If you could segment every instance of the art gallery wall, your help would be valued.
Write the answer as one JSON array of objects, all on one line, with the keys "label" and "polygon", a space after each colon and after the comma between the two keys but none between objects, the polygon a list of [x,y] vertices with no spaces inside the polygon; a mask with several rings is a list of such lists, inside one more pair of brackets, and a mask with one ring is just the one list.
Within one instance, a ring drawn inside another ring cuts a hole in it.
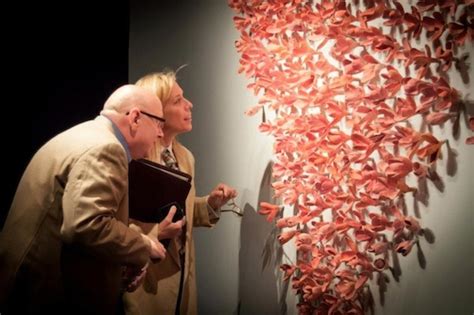
[{"label": "art gallery wall", "polygon": [[[225,1],[140,1],[130,3],[130,31],[129,78],[131,83],[147,72],[164,70],[165,66],[174,69],[184,64],[189,65],[178,73],[178,78],[187,98],[193,103],[193,131],[181,137],[181,141],[194,153],[196,160],[196,183],[198,195],[205,195],[221,181],[237,188],[240,194],[236,201],[246,214],[241,218],[231,213],[224,213],[218,225],[212,229],[195,228],[198,294],[200,314],[296,314],[296,299],[291,288],[281,284],[277,266],[285,254],[294,259],[291,249],[287,248],[284,254],[280,249],[275,238],[278,232],[256,212],[259,202],[272,200],[272,192],[270,188],[272,139],[257,130],[262,116],[246,117],[243,112],[249,107],[256,104],[257,100],[246,87],[249,81],[237,72],[239,57],[233,44],[238,35],[232,23],[233,13]],[[431,230],[433,238],[420,240],[420,245],[406,257],[399,256],[401,274],[394,278],[392,274],[387,274],[388,282],[385,287],[378,285],[375,278],[371,284],[375,314],[470,314],[474,309],[473,277],[474,253],[474,210],[474,148],[464,144],[464,139],[470,134],[462,118],[458,134],[453,135],[453,124],[433,127],[433,133],[441,139],[448,139],[452,154],[445,148],[437,169],[440,179],[436,184],[428,182],[427,204],[419,204],[415,214],[413,201],[408,196],[406,205],[413,215],[419,215],[422,226]],[[459,74],[453,73],[451,81],[467,100],[474,100],[473,93],[469,94],[474,78],[472,67],[469,71],[471,81],[465,83]],[[474,60],[473,47],[469,45],[471,65]],[[466,108],[472,113],[472,104]]]}]

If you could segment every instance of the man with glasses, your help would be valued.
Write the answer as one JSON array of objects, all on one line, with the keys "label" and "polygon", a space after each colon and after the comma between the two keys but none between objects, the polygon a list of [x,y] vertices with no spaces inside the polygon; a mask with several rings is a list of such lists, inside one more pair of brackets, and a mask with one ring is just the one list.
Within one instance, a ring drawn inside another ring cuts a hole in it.
[{"label": "man with glasses", "polygon": [[[164,122],[161,102],[153,93],[141,87],[127,85],[119,88],[108,98],[99,116],[65,131],[51,139],[35,154],[25,171],[19,184],[0,238],[0,313],[11,314],[54,313],[115,314],[122,290],[132,291],[139,285],[149,259],[164,259],[166,252],[160,242],[128,228],[128,166],[131,159],[143,158],[157,140],[163,136],[162,126]],[[123,271],[128,277],[123,284],[122,276]]]},{"label": "man with glasses", "polygon": [[[140,112],[145,115],[155,120],[158,127],[161,131],[163,129],[165,121],[165,119],[149,113],[142,110]],[[128,115],[129,113],[130,112],[125,113]]]}]

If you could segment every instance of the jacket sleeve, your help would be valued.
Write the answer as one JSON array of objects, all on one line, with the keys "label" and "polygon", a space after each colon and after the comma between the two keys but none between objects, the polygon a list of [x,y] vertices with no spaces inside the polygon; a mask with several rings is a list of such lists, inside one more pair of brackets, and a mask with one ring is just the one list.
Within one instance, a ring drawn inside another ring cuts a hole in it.
[{"label": "jacket sleeve", "polygon": [[145,265],[149,257],[150,251],[150,244],[145,241],[139,233],[129,228],[122,221],[128,217],[128,206],[122,203],[127,202],[128,186],[128,164],[122,148],[116,144],[110,144],[105,146],[94,147],[82,155],[72,167],[65,188],[63,199],[63,223],[61,227],[61,236],[64,242],[78,244],[87,250],[103,259],[113,261],[117,263],[141,266]]},{"label": "jacket sleeve", "polygon": [[194,204],[194,208],[193,225],[197,227],[198,226],[211,227],[215,225],[219,220],[219,215],[212,216],[209,214],[217,212],[211,208],[207,201],[208,195],[203,197],[195,197]]},{"label": "jacket sleeve", "polygon": [[183,147],[186,155],[186,159],[192,178],[193,176],[191,190],[190,192],[191,204],[189,205],[187,200],[187,206],[193,207],[193,226],[198,227],[212,227],[218,222],[219,218],[219,210],[215,216],[216,212],[208,203],[208,196],[199,197],[195,195],[195,183],[194,179],[195,171],[195,160],[193,155],[190,151]]},{"label": "jacket sleeve", "polygon": [[146,234],[148,236],[153,239],[158,239],[159,229],[159,223],[147,223],[131,219],[129,221],[129,226],[134,230],[140,233]]}]

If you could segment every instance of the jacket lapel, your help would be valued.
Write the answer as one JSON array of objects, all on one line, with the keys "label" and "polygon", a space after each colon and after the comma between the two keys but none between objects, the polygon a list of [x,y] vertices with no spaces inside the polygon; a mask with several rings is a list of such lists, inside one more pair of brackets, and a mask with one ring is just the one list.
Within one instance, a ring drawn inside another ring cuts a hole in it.
[{"label": "jacket lapel", "polygon": [[[173,149],[173,153],[177,161],[179,170],[188,174],[190,173],[188,162],[186,157],[186,153],[181,145],[174,139],[172,149]],[[179,238],[171,241],[176,244],[174,246],[174,250],[170,254],[177,265],[180,266],[180,262],[178,250],[179,246],[178,241]],[[185,207],[184,211],[186,216],[186,224],[192,224],[192,221],[189,221],[188,214]],[[187,225],[186,230],[187,232]],[[186,204],[187,206],[187,201]]]}]

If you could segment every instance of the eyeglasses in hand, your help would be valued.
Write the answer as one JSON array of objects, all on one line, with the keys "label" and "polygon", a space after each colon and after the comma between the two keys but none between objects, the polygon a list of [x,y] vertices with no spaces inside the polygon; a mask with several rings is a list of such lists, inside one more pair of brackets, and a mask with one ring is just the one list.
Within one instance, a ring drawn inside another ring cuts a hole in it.
[{"label": "eyeglasses in hand", "polygon": [[235,199],[233,198],[225,205],[231,207],[231,209],[222,209],[221,212],[231,212],[239,216],[243,216],[243,210],[235,203]]}]

